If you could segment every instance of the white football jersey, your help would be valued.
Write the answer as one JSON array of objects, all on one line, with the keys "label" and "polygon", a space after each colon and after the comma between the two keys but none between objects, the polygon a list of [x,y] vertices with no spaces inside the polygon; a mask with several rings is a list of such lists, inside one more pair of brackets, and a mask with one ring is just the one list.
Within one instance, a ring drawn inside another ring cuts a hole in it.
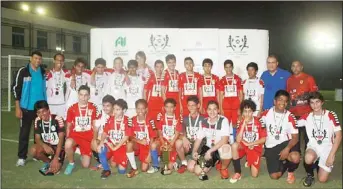
[{"label": "white football jersey", "polygon": [[124,84],[124,88],[126,93],[126,101],[128,104],[128,109],[134,109],[135,107],[135,103],[138,99],[142,99],[143,98],[144,82],[141,77],[137,76],[130,76],[129,74],[128,79],[129,77],[129,83],[128,85],[126,81]]},{"label": "white football jersey", "polygon": [[66,75],[68,78],[69,71],[67,70],[61,70],[58,72],[51,70],[47,73],[46,77],[47,81],[46,82],[46,88],[47,100],[48,104],[54,105],[58,105],[65,104],[66,99],[65,101],[66,87],[66,80],[67,82]]},{"label": "white football jersey", "polygon": [[125,91],[124,88],[125,76],[125,72],[123,71],[121,72],[113,72],[113,73],[109,75],[107,83],[106,92],[106,94],[113,96],[116,99],[126,99]]},{"label": "white football jersey", "polygon": [[264,86],[263,81],[258,78],[254,78],[256,79],[247,79],[242,82],[243,88],[244,99],[249,99],[253,101],[256,105],[256,110],[260,110],[261,107],[260,106],[261,94],[263,97],[264,91]]},{"label": "white football jersey", "polygon": [[100,107],[102,107],[102,99],[106,94],[106,88],[108,84],[108,82],[110,74],[111,73],[105,72],[101,75],[95,74],[94,78],[95,80],[95,81],[91,83],[95,84],[90,86],[91,92],[90,97],[91,95],[90,101],[94,103]]}]

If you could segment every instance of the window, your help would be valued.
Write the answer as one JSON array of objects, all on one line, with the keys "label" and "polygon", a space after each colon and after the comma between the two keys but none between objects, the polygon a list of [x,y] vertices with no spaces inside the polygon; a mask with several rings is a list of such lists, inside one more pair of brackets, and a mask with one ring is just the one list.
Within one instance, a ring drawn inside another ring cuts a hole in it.
[{"label": "window", "polygon": [[47,40],[48,42],[47,37],[48,39],[47,34],[48,36],[47,32],[43,31],[37,31],[37,49],[44,50],[42,49],[47,49]]},{"label": "window", "polygon": [[75,36],[73,36],[73,51],[79,53],[81,52],[81,37]]},{"label": "window", "polygon": [[12,46],[19,47],[24,47],[24,28],[16,27],[12,27]]},{"label": "window", "polygon": [[57,51],[61,51],[64,50],[65,42],[65,35],[61,33],[57,33],[56,36],[56,49]]}]

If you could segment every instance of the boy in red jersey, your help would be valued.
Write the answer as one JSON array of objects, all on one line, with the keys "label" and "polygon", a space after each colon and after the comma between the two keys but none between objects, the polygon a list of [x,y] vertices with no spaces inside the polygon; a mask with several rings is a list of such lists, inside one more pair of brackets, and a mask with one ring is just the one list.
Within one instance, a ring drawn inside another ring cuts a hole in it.
[{"label": "boy in red jersey", "polygon": [[[179,97],[179,72],[175,69],[176,65],[176,59],[175,55],[171,54],[170,54],[166,56],[167,70],[164,71],[162,75],[163,82],[162,85],[162,97],[164,101],[168,98],[171,98],[175,100],[176,102],[180,100]],[[180,116],[180,105],[178,102],[176,105],[175,114],[176,116]]]},{"label": "boy in red jersey", "polygon": [[265,143],[267,134],[265,128],[263,128],[258,118],[253,116],[253,114],[256,110],[256,104],[251,100],[244,100],[240,106],[240,110],[242,114],[242,118],[240,120],[237,128],[238,130],[236,141],[232,146],[233,165],[234,167],[235,173],[230,180],[231,183],[235,183],[241,179],[241,170],[240,159],[246,156],[247,161],[248,165],[251,169],[251,177],[257,177],[259,172],[261,156],[262,156],[262,145]]},{"label": "boy in red jersey", "polygon": [[219,101],[221,113],[223,115],[228,119],[230,123],[232,123],[234,139],[236,136],[236,132],[237,120],[240,113],[239,111],[239,107],[241,102],[243,98],[243,94],[241,82],[241,78],[237,75],[233,73],[233,64],[232,60],[226,60],[224,63],[224,67],[226,74],[220,81],[219,85],[220,87],[220,101]]},{"label": "boy in red jersey", "polygon": [[213,62],[211,59],[205,58],[207,59],[204,59],[202,64],[204,72],[204,74],[200,77],[199,84],[199,95],[200,103],[201,109],[200,107],[200,112],[204,114],[206,113],[206,108],[209,101],[215,101],[219,102],[219,90],[218,86],[219,82],[219,77],[211,73],[211,71],[213,66]]},{"label": "boy in red jersey", "polygon": [[66,124],[67,122],[66,136],[65,149],[67,157],[69,163],[66,168],[64,174],[70,175],[75,167],[74,160],[74,152],[77,146],[79,147],[82,156],[82,160],[81,162],[83,167],[87,168],[89,167],[92,155],[91,144],[92,139],[97,138],[94,136],[93,129],[95,125],[95,121],[99,114],[96,105],[88,101],[90,97],[90,87],[83,85],[78,89],[78,94],[79,102],[71,106],[68,110]]},{"label": "boy in red jersey", "polygon": [[[177,152],[175,148],[176,143],[182,143],[182,141],[178,139],[179,137],[179,133],[182,132],[182,127],[180,117],[175,114],[176,102],[175,100],[171,98],[167,98],[164,103],[165,112],[164,114],[160,114],[157,118],[158,123],[157,126],[159,137],[160,143],[159,145],[161,149],[168,149],[170,150],[169,161],[168,169],[172,171],[173,165],[176,161],[177,156]],[[164,170],[162,170],[161,174],[164,174]]]},{"label": "boy in red jersey", "polygon": [[190,96],[199,96],[198,93],[198,82],[200,78],[200,74],[196,72],[195,73],[193,69],[194,67],[194,63],[192,58],[190,57],[186,57],[184,61],[184,65],[186,69],[186,72],[181,73],[179,79],[179,102],[181,103],[180,110],[183,116],[185,116],[189,114],[189,112],[187,106],[187,98]]},{"label": "boy in red jersey", "polygon": [[149,77],[149,79],[147,83],[144,88],[144,99],[147,100],[149,109],[148,112],[148,117],[155,119],[156,119],[157,114],[161,112],[163,109],[162,87],[162,81],[163,83],[162,77],[162,73],[164,69],[164,65],[163,61],[159,60],[156,60],[154,67],[155,67],[155,73]]},{"label": "boy in red jersey", "polygon": [[118,174],[125,174],[126,170],[127,163],[126,148],[126,144],[130,136],[132,136],[132,131],[129,125],[129,118],[126,116],[124,116],[124,112],[128,107],[126,102],[122,99],[118,99],[114,106],[114,110],[113,114],[109,117],[107,122],[105,125],[100,144],[98,147],[99,158],[103,168],[104,169],[101,174],[101,178],[105,179],[112,174],[108,163],[108,159],[111,159],[111,165],[114,167],[118,165]]}]

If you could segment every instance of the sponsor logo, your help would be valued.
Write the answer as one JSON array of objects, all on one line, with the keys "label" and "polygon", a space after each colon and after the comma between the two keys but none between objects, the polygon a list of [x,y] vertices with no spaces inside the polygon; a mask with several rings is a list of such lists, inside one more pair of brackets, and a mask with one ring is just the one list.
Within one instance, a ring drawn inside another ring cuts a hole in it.
[{"label": "sponsor logo", "polygon": [[114,41],[114,48],[115,46],[113,54],[115,56],[128,56],[127,42],[126,37],[120,36]]},{"label": "sponsor logo", "polygon": [[228,45],[226,46],[229,50],[229,55],[247,55],[247,51],[249,47],[248,44],[248,37],[245,35],[240,35],[232,36],[234,35],[229,35],[228,40]]},{"label": "sponsor logo", "polygon": [[153,55],[161,56],[165,56],[165,55],[170,53],[169,50],[170,46],[169,41],[170,43],[170,38],[168,34],[151,34],[149,38],[149,42],[150,42],[149,46],[148,46],[150,50],[149,53]]}]

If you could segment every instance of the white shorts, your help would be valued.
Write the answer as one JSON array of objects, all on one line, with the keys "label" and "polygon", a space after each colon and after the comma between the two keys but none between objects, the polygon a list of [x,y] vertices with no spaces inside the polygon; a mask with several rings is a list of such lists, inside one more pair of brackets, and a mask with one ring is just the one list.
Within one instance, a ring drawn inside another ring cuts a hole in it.
[{"label": "white shorts", "polygon": [[59,105],[55,105],[49,104],[50,113],[53,114],[54,114],[61,117],[65,120],[66,120],[66,113],[67,115],[66,109],[66,105],[64,104]]},{"label": "white shorts", "polygon": [[125,115],[129,117],[130,118],[134,117],[135,115],[136,117],[136,109],[131,108],[130,110],[130,108],[126,110]]},{"label": "white shorts", "polygon": [[316,162],[319,158],[319,163],[318,165],[327,172],[331,172],[333,167],[327,167],[326,164],[327,159],[332,148],[332,146],[325,145],[320,146],[317,144],[311,144],[309,143],[306,150],[310,149],[314,151],[317,155],[317,159],[315,160]]}]

